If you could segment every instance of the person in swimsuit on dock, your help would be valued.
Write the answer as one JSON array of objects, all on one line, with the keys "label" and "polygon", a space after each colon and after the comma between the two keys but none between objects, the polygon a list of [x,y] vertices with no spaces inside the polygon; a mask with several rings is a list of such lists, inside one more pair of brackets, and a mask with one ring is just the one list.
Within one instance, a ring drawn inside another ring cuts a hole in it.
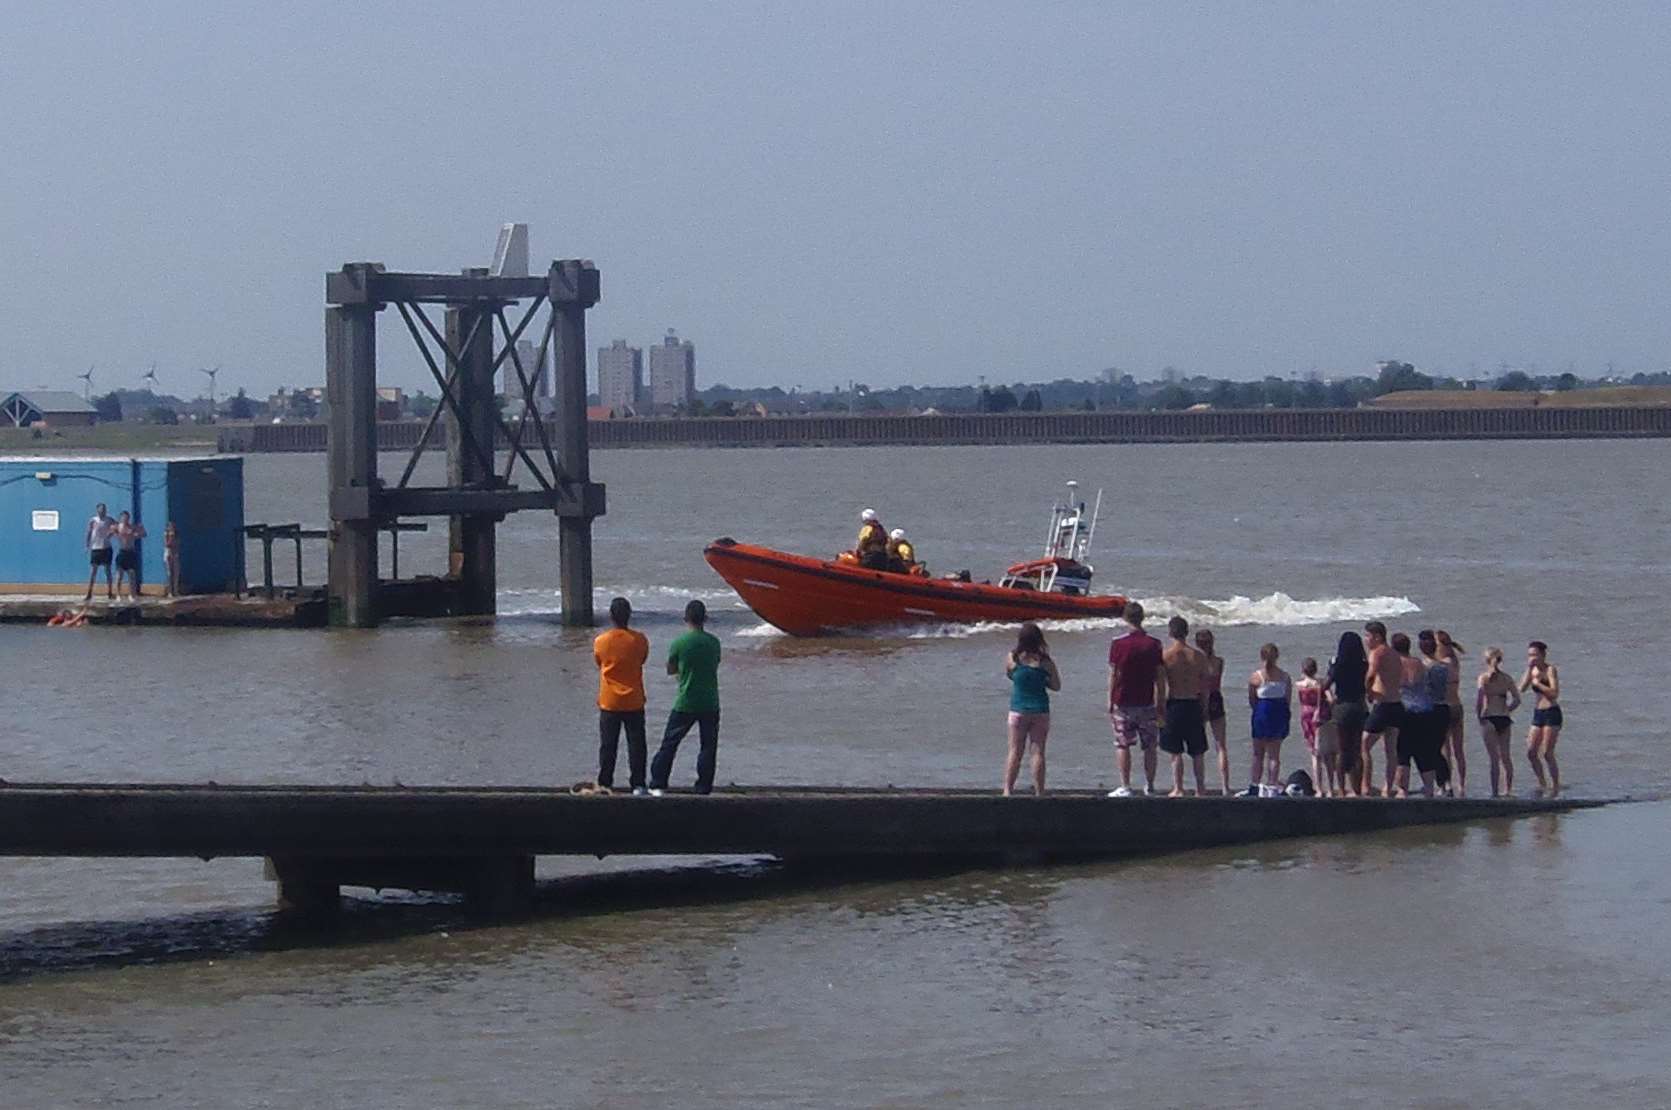
[{"label": "person in swimsuit on dock", "polygon": [[1108,704],[1116,751],[1116,769],[1121,783],[1107,796],[1122,798],[1131,797],[1131,747],[1136,743],[1142,750],[1147,794],[1153,794],[1157,766],[1159,679],[1163,655],[1160,642],[1142,630],[1145,611],[1140,603],[1133,601],[1126,605],[1123,615],[1130,628],[1128,632],[1112,641],[1109,651]]},{"label": "person in swimsuit on dock", "polygon": [[1533,721],[1528,736],[1527,756],[1539,784],[1538,793],[1557,797],[1561,789],[1558,765],[1555,759],[1555,747],[1564,722],[1562,710],[1559,703],[1560,687],[1557,668],[1547,659],[1548,647],[1544,641],[1532,641],[1528,647],[1528,667],[1518,689],[1535,693]]},{"label": "person in swimsuit on dock", "polygon": [[1462,671],[1461,656],[1466,650],[1444,630],[1437,630],[1435,634],[1437,645],[1436,658],[1448,667],[1449,683],[1445,703],[1448,708],[1448,720],[1446,752],[1457,795],[1465,797],[1467,793],[1467,771],[1464,718],[1460,689]]},{"label": "person in swimsuit on dock", "polygon": [[1403,668],[1399,655],[1388,645],[1386,625],[1379,621],[1370,621],[1364,626],[1369,648],[1365,681],[1367,701],[1370,708],[1363,732],[1361,777],[1364,797],[1373,793],[1373,750],[1376,743],[1381,741],[1386,765],[1384,794],[1392,796],[1396,777],[1398,731],[1403,723],[1405,710],[1400,695]]},{"label": "person in swimsuit on dock", "polygon": [[1340,775],[1344,792],[1349,796],[1368,795],[1369,784],[1363,772],[1363,730],[1367,715],[1366,696],[1367,659],[1362,640],[1357,633],[1348,631],[1341,634],[1323,686],[1324,695],[1332,701],[1330,718],[1338,734],[1340,747]]},{"label": "person in swimsuit on dock", "polygon": [[1497,647],[1489,647],[1484,656],[1485,669],[1478,677],[1475,712],[1480,722],[1483,741],[1489,757],[1492,798],[1513,796],[1513,767],[1509,749],[1512,727],[1512,714],[1520,705],[1521,699],[1514,680],[1501,669],[1503,650]]},{"label": "person in swimsuit on dock", "polygon": [[1049,652],[1042,631],[1036,623],[1028,622],[1021,626],[1016,644],[1006,658],[1005,675],[1012,682],[1007,723],[1008,749],[1005,762],[1002,794],[1007,797],[1012,795],[1026,749],[1031,745],[1033,756],[1032,765],[1035,797],[1044,795],[1046,772],[1046,746],[1050,725],[1049,692],[1062,689],[1059,671]]},{"label": "person in swimsuit on dock", "polygon": [[1196,796],[1204,796],[1204,759],[1207,748],[1205,726],[1207,657],[1188,643],[1189,624],[1182,616],[1173,616],[1168,623],[1169,643],[1163,652],[1160,684],[1165,716],[1158,746],[1170,756],[1173,781],[1172,798],[1184,796],[1183,756],[1187,753],[1192,761]]},{"label": "person in swimsuit on dock", "polygon": [[179,537],[175,523],[171,520],[166,523],[163,536],[165,577],[165,596],[172,598],[179,597],[180,588]]},{"label": "person in swimsuit on dock", "polygon": [[1198,629],[1194,637],[1196,646],[1204,655],[1207,661],[1202,683],[1206,693],[1206,717],[1217,759],[1222,794],[1227,797],[1231,795],[1230,780],[1230,768],[1227,745],[1227,718],[1222,690],[1222,682],[1225,660],[1215,654],[1215,639],[1212,630]]},{"label": "person in swimsuit on dock", "polygon": [[111,535],[116,547],[114,560],[116,571],[116,592],[118,599],[137,601],[139,597],[139,564],[136,543],[147,535],[143,524],[133,522],[129,511],[123,511],[119,516]]},{"label": "person in swimsuit on dock", "polygon": [[1409,766],[1413,761],[1421,777],[1423,795],[1431,797],[1450,780],[1443,752],[1448,734],[1448,707],[1444,701],[1449,679],[1448,668],[1436,658],[1437,642],[1432,631],[1424,630],[1418,636],[1420,658],[1409,656],[1410,641],[1401,633],[1392,638],[1393,649],[1399,653],[1403,670],[1401,693],[1405,708],[1405,722],[1399,733],[1399,775],[1397,796],[1406,797],[1409,790]]},{"label": "person in swimsuit on dock", "polygon": [[1292,677],[1278,666],[1279,648],[1273,643],[1267,643],[1260,648],[1261,666],[1250,675],[1247,691],[1251,714],[1252,760],[1250,784],[1244,796],[1273,796],[1281,792],[1280,767],[1280,746],[1291,730],[1293,686]]},{"label": "person in swimsuit on dock", "polygon": [[1300,720],[1302,733],[1310,758],[1313,784],[1320,796],[1330,796],[1338,768],[1338,732],[1332,729],[1330,735],[1330,751],[1325,753],[1321,745],[1321,725],[1328,720],[1328,699],[1317,676],[1318,664],[1314,658],[1308,657],[1302,660],[1301,669],[1302,675],[1295,685],[1296,696],[1300,706]]}]

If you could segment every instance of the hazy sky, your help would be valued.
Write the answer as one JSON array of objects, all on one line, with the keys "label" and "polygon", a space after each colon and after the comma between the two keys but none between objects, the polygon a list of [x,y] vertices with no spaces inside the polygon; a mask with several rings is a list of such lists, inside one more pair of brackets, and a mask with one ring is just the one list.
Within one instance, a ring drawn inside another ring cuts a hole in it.
[{"label": "hazy sky", "polygon": [[[197,394],[196,365],[223,364],[222,389],[322,382],[322,273],[352,259],[437,271],[487,263],[500,221],[530,222],[535,258],[592,257],[603,272],[604,300],[588,318],[592,349],[619,335],[647,345],[672,326],[697,343],[699,384],[934,383],[1089,375],[1113,364],[1147,377],[1167,365],[1223,376],[1364,369],[1381,357],[1485,375],[1504,362],[1595,373],[1671,366],[1671,4],[1484,3],[609,3],[8,4],[0,54],[0,290],[8,323],[0,385],[77,385],[73,375],[94,362],[98,389],[134,385],[153,359],[168,391]],[[422,385],[420,365],[396,319],[384,322],[384,384]]]}]

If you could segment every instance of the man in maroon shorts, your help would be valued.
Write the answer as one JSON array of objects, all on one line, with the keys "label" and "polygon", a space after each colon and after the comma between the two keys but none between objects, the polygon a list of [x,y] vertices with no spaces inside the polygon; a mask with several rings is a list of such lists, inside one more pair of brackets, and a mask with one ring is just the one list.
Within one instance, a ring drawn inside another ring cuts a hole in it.
[{"label": "man in maroon shorts", "polygon": [[1131,627],[1127,633],[1114,639],[1109,650],[1109,709],[1116,750],[1116,765],[1121,784],[1107,796],[1122,798],[1131,797],[1131,745],[1139,744],[1143,754],[1147,794],[1154,794],[1159,732],[1157,679],[1162,668],[1163,654],[1160,642],[1143,631],[1144,610],[1140,603],[1130,601],[1124,609],[1124,618]]}]

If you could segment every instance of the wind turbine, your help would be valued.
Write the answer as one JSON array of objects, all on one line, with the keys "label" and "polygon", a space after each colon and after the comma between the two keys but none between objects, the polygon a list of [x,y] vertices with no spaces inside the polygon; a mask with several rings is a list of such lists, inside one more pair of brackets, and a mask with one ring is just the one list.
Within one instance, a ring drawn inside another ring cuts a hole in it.
[{"label": "wind turbine", "polygon": [[158,383],[158,378],[156,372],[156,364],[154,361],[148,370],[142,377],[142,382],[147,383],[154,393]]},{"label": "wind turbine", "polygon": [[207,376],[209,383],[209,399],[211,403],[211,415],[214,415],[216,404],[216,378],[221,367],[218,365],[211,369],[205,369],[199,368],[199,372],[203,373]]},{"label": "wind turbine", "polygon": [[94,366],[90,365],[87,371],[76,376],[84,382],[84,399],[91,403],[91,391]]}]

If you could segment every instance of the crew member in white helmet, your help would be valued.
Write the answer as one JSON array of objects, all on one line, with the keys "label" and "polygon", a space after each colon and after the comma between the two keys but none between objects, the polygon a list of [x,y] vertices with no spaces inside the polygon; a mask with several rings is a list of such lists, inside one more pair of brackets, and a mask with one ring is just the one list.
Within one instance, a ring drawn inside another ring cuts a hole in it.
[{"label": "crew member in white helmet", "polygon": [[855,554],[860,564],[875,569],[887,569],[889,554],[889,544],[887,531],[873,509],[867,508],[861,512],[861,526],[856,543]]},{"label": "crew member in white helmet", "polygon": [[889,557],[890,569],[900,573],[911,573],[915,566],[916,560],[913,546],[907,538],[904,528],[895,528],[890,533],[887,548]]}]

